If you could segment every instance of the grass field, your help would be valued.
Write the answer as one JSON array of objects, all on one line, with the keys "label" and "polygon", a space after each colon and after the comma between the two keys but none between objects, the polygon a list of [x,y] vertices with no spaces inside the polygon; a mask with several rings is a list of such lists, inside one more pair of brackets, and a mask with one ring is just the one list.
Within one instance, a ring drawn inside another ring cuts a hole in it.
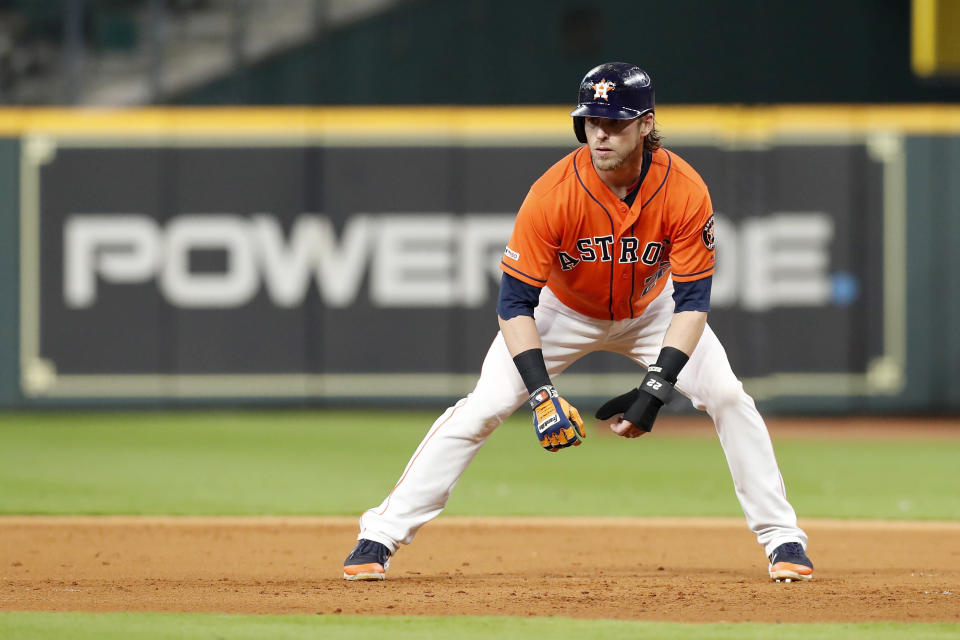
[{"label": "grass field", "polygon": [[[289,412],[0,414],[0,514],[355,515],[383,500],[435,416],[425,412]],[[722,451],[714,435],[673,436],[666,420],[652,436],[630,441],[595,433],[578,449],[549,455],[539,449],[527,420],[515,416],[495,432],[461,480],[445,514],[474,515],[741,516]],[[866,440],[833,435],[829,438],[775,437],[776,451],[791,500],[802,517],[960,520],[960,478],[955,471],[960,452],[960,440]]]},{"label": "grass field", "polygon": [[[142,412],[0,414],[0,514],[355,515],[385,497],[435,415],[425,412],[298,411],[254,412]],[[741,516],[722,452],[715,436],[700,433],[672,434],[666,419],[652,437],[629,441],[594,433],[579,449],[549,456],[539,449],[526,419],[517,417],[496,432],[458,485],[446,513],[465,515]],[[307,638],[390,637],[526,638],[535,637],[738,638],[771,637],[769,624],[700,625],[542,618],[387,618],[335,616],[239,616],[188,614],[65,614],[0,612],[0,638]],[[774,437],[777,453],[790,497],[802,517],[959,520],[960,482],[954,468],[960,456],[960,439],[870,440],[834,434],[828,437]],[[776,625],[777,638],[951,638],[960,636],[958,625],[870,624]]]},{"label": "grass field", "polygon": [[304,640],[310,638],[341,640],[388,637],[392,640],[474,640],[494,638],[498,640],[528,640],[532,638],[549,638],[553,640],[580,640],[598,638],[649,640],[675,639],[680,640],[759,640],[769,638],[781,640],[845,640],[851,638],[878,640],[944,640],[957,637],[956,625],[875,623],[810,625],[718,624],[703,625],[558,618],[537,618],[529,619],[474,617],[445,618],[425,617],[252,616],[197,614],[74,614],[0,613],[0,640],[25,638],[51,640],[66,638],[77,640],[178,640],[184,638],[229,638],[233,640]]}]

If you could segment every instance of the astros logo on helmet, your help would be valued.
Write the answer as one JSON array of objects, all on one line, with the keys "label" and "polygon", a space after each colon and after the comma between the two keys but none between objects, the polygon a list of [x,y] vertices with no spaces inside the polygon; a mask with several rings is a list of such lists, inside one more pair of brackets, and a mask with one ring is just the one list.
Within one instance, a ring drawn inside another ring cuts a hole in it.
[{"label": "astros logo on helmet", "polygon": [[616,86],[614,83],[610,83],[605,79],[603,79],[598,83],[590,85],[595,90],[594,99],[601,98],[607,101],[609,100],[607,95],[608,91],[612,91]]}]

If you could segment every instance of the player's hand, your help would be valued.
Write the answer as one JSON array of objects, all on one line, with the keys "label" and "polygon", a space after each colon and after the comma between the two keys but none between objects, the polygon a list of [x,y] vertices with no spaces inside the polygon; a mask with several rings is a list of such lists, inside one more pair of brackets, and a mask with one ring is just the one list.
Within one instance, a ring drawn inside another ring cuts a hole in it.
[{"label": "player's hand", "polygon": [[533,412],[533,422],[538,440],[545,450],[552,452],[571,446],[579,446],[586,434],[583,421],[578,411],[564,399],[559,396],[555,388],[551,385],[544,385],[536,390],[530,397],[528,402]]},{"label": "player's hand", "polygon": [[615,424],[611,424],[611,429],[618,435],[632,438],[650,432],[660,409],[672,390],[673,385],[656,374],[648,373],[641,386],[608,401],[599,408],[595,415],[598,420],[606,421],[620,414],[622,418]]}]

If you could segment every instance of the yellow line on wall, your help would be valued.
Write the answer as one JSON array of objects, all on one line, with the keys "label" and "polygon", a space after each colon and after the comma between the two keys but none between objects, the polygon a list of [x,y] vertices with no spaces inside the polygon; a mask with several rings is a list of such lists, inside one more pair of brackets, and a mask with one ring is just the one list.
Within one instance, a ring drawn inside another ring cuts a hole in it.
[{"label": "yellow line on wall", "polygon": [[[348,145],[352,140],[369,142],[381,137],[396,140],[457,140],[563,138],[572,136],[569,106],[545,106],[537,107],[243,107],[110,109],[0,108],[0,136],[43,135],[74,137],[176,137],[253,138],[257,137],[332,138]],[[960,134],[960,106],[935,104],[931,105],[838,105],[700,106],[664,105],[657,108],[658,127],[669,135],[757,138],[807,133],[836,134],[861,134],[875,132],[918,134]]]}]

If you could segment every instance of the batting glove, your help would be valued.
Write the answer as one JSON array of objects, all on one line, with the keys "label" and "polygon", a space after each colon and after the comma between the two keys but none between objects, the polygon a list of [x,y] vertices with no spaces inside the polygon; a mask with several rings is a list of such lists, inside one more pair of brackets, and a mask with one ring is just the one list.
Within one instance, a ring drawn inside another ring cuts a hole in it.
[{"label": "batting glove", "polygon": [[583,421],[578,411],[557,393],[556,389],[551,385],[544,385],[537,389],[530,397],[528,402],[533,412],[533,422],[538,440],[543,448],[551,452],[571,446],[579,446],[586,434]]},{"label": "batting glove", "polygon": [[598,419],[605,421],[621,413],[622,419],[628,421],[645,432],[650,432],[660,409],[669,398],[674,385],[655,372],[649,371],[639,387],[612,399],[603,404],[595,414]]}]

